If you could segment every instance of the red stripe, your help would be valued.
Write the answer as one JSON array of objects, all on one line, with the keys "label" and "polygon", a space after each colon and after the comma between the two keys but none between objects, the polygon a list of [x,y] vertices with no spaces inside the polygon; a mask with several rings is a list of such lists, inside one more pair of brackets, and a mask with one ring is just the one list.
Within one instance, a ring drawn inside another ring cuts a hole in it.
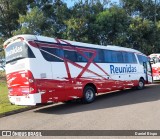
[{"label": "red stripe", "polygon": [[68,77],[68,79],[71,79],[71,76],[69,68],[67,61],[67,60],[64,59],[64,61],[67,73]]}]

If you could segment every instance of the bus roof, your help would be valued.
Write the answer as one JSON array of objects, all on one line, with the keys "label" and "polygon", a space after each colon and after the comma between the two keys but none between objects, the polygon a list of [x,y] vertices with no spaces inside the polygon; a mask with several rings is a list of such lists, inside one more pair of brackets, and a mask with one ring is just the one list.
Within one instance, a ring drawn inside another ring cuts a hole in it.
[{"label": "bus roof", "polygon": [[160,53],[152,53],[154,54],[150,54],[149,57],[155,57],[160,56]]},{"label": "bus roof", "polygon": [[104,46],[102,45],[98,45],[86,43],[79,42],[66,40],[60,39],[50,38],[52,37],[39,36],[27,34],[23,34],[25,35],[17,35],[5,41],[3,45],[5,47],[10,43],[18,39],[33,40],[42,41],[52,43],[57,43],[57,39],[60,43],[64,44],[68,44],[67,43],[72,45],[75,46],[79,46],[91,48],[107,49],[109,50],[124,51],[126,51],[138,53],[142,54],[144,54],[139,51],[131,48],[129,48],[123,47],[111,45]]}]

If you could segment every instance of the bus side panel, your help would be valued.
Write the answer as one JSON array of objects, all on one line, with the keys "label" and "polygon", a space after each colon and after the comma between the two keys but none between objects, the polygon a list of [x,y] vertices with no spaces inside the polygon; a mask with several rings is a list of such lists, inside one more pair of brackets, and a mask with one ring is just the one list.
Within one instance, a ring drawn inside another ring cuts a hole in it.
[{"label": "bus side panel", "polygon": [[39,49],[32,47],[31,49],[33,50],[35,54],[38,58],[30,60],[30,68],[29,68],[32,72],[33,75],[36,80],[38,90],[41,94],[42,103],[52,102],[56,102],[65,101],[66,99],[66,91],[65,84],[69,84],[69,81],[65,79],[66,77],[66,72],[65,67],[63,62],[50,62],[45,60],[41,53]]},{"label": "bus side panel", "polygon": [[53,95],[52,93],[48,93],[51,87],[52,86],[50,82],[52,81],[52,69],[51,64],[44,59],[41,54],[39,50],[39,49],[32,47],[31,48],[34,53],[36,57],[37,58],[31,59],[29,60],[30,66],[29,64],[28,70],[30,70],[31,71],[36,82],[38,92],[36,92],[41,94],[41,103],[47,103],[47,102],[52,95]]}]

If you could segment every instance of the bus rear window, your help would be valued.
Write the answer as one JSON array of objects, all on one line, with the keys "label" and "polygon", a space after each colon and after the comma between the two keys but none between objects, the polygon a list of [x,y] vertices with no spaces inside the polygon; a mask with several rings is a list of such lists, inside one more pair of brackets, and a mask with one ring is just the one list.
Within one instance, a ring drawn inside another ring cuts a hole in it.
[{"label": "bus rear window", "polygon": [[20,59],[27,58],[35,58],[35,56],[29,46],[25,43],[21,41],[17,42],[11,44],[5,49],[6,63],[8,63],[16,61]]}]

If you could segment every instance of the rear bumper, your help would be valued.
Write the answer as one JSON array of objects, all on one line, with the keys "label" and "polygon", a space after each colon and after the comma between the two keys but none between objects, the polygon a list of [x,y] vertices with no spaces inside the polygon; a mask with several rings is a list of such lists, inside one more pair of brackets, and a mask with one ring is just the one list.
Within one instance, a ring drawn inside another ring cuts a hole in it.
[{"label": "rear bumper", "polygon": [[24,96],[7,96],[9,97],[9,101],[13,104],[18,105],[35,105],[39,103],[41,103],[41,94],[39,93],[35,93],[37,94],[31,94]]}]

